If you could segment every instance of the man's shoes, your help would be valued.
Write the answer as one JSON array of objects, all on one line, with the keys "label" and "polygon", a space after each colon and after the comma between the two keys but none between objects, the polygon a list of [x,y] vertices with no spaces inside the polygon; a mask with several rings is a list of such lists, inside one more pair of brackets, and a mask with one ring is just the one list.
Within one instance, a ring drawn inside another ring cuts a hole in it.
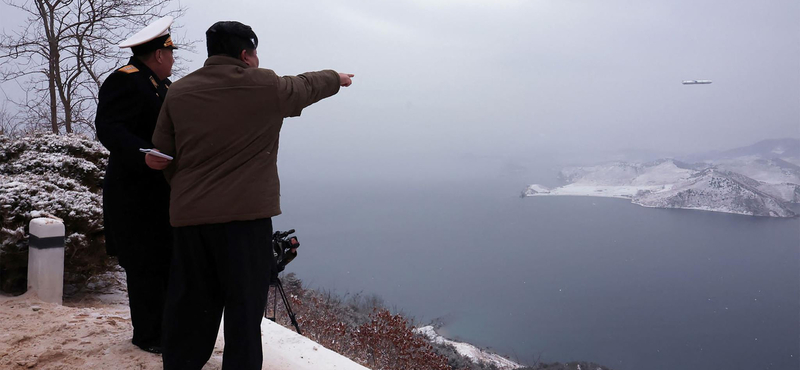
[{"label": "man's shoes", "polygon": [[144,351],[155,354],[161,354],[162,352],[162,347],[153,345],[154,346],[137,346]]},{"label": "man's shoes", "polygon": [[132,343],[142,350],[150,353],[157,354],[161,354],[162,352],[162,347],[158,344],[141,344],[134,342]]}]

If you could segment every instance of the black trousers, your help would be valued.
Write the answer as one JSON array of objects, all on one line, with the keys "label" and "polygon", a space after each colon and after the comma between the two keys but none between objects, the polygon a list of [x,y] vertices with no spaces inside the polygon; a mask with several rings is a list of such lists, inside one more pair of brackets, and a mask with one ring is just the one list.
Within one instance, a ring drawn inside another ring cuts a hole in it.
[{"label": "black trousers", "polygon": [[163,310],[167,291],[169,274],[168,265],[155,264],[148,266],[140,264],[127,264],[125,268],[131,317],[133,328],[133,344],[143,348],[157,346],[161,346]]},{"label": "black trousers", "polygon": [[271,247],[272,227],[271,218],[258,220],[180,227],[174,229],[175,239],[167,300],[164,313],[163,361],[165,370],[200,370],[211,357],[224,308],[224,332],[225,344],[222,369],[261,369],[263,357],[260,326],[266,303],[271,269],[276,265]]}]

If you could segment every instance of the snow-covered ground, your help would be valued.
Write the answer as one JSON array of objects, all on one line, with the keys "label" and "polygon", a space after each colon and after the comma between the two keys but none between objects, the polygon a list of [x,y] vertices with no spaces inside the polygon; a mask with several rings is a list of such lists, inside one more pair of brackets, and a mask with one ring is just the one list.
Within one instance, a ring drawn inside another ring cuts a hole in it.
[{"label": "snow-covered ground", "polygon": [[[0,369],[48,369],[71,370],[98,369],[126,369],[149,370],[162,369],[161,356],[141,351],[130,342],[132,330],[125,292],[116,292],[111,294],[89,297],[65,306],[40,301],[33,293],[17,297],[0,297]],[[265,319],[261,323],[264,359],[262,369],[280,370],[364,370],[368,369],[280,325]],[[212,356],[203,370],[221,369],[224,341],[221,329]]]},{"label": "snow-covered ground", "polygon": [[443,337],[436,333],[434,327],[429,325],[420,328],[414,329],[415,332],[424,335],[432,342],[440,344],[448,344],[453,346],[459,354],[469,358],[476,363],[482,362],[495,365],[500,370],[509,370],[519,368],[523,366],[502,356],[486,351],[467,343],[453,341]]},{"label": "snow-covered ground", "polygon": [[[547,189],[540,185],[534,184],[525,191],[525,196],[589,196],[619,198],[630,199],[640,192],[647,191],[657,191],[669,188],[671,185],[654,186],[614,185],[599,185],[577,184],[571,184],[552,189]],[[535,185],[539,190],[531,191]]]},{"label": "snow-covered ground", "polygon": [[[263,319],[261,324],[264,361],[262,369],[279,370],[321,370],[325,369],[338,370],[370,370],[337,353],[330,350],[307,338],[298,334],[292,330],[275,323],[267,319]],[[224,346],[224,342],[222,328],[220,330],[215,351],[216,358],[221,366],[221,350]]]},{"label": "snow-covered ground", "polygon": [[[643,164],[619,162],[587,167],[573,167],[562,170],[560,177],[567,185],[551,189],[538,184],[529,185],[523,192],[523,196],[589,196],[631,199],[633,203],[647,207],[692,209],[757,216],[784,217],[797,216],[788,205],[800,201],[800,167],[778,159],[767,160],[750,157],[736,159],[727,159],[717,167],[713,164],[690,165],[669,159]],[[755,179],[741,173],[746,173],[759,178]]]},{"label": "snow-covered ground", "polygon": [[588,167],[572,167],[563,169],[559,177],[571,183],[564,186],[550,189],[538,184],[530,185],[523,193],[527,196],[594,196],[630,199],[642,192],[654,192],[671,189],[676,184],[689,178],[695,171],[679,167],[674,161],[666,160],[650,165],[620,162]]},{"label": "snow-covered ground", "polygon": [[790,162],[779,159],[764,159],[753,156],[722,160],[713,163],[715,167],[722,170],[738,173],[759,181],[769,184],[783,184],[787,183],[800,184],[800,167]]}]

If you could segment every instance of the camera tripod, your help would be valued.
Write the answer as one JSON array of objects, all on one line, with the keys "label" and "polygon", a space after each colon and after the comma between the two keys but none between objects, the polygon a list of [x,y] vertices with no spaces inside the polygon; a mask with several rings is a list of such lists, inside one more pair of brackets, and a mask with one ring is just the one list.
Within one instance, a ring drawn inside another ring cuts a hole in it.
[{"label": "camera tripod", "polygon": [[[276,323],[277,311],[277,305],[278,299],[277,294],[279,293],[287,313],[293,326],[294,326],[298,334],[302,335],[298,322],[284,291],[280,278],[275,277],[275,278],[271,280],[268,289],[267,303],[265,308],[264,317]],[[273,298],[272,317],[269,316],[269,297],[272,296]],[[270,294],[270,291],[274,288],[275,294]]]}]

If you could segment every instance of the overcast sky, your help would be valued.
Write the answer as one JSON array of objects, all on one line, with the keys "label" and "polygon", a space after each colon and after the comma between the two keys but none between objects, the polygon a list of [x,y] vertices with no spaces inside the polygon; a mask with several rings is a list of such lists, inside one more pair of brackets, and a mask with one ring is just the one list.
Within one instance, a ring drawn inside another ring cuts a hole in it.
[{"label": "overcast sky", "polygon": [[[621,149],[648,149],[679,152],[703,151],[747,145],[766,138],[800,137],[800,0],[749,1],[739,0],[531,0],[411,0],[387,2],[366,0],[216,1],[187,1],[188,14],[177,21],[189,37],[203,40],[205,30],[217,20],[238,20],[253,27],[260,39],[259,54],[262,66],[284,75],[329,68],[357,74],[353,86],[305,111],[301,118],[287,119],[282,148],[291,145],[318,158],[335,155],[345,161],[378,159],[401,162],[406,158],[435,158],[441,156],[534,156],[543,153],[610,151]],[[204,43],[194,53],[177,51],[190,60],[190,70],[200,67],[205,57]],[[711,79],[712,85],[683,86],[682,79]]]}]

